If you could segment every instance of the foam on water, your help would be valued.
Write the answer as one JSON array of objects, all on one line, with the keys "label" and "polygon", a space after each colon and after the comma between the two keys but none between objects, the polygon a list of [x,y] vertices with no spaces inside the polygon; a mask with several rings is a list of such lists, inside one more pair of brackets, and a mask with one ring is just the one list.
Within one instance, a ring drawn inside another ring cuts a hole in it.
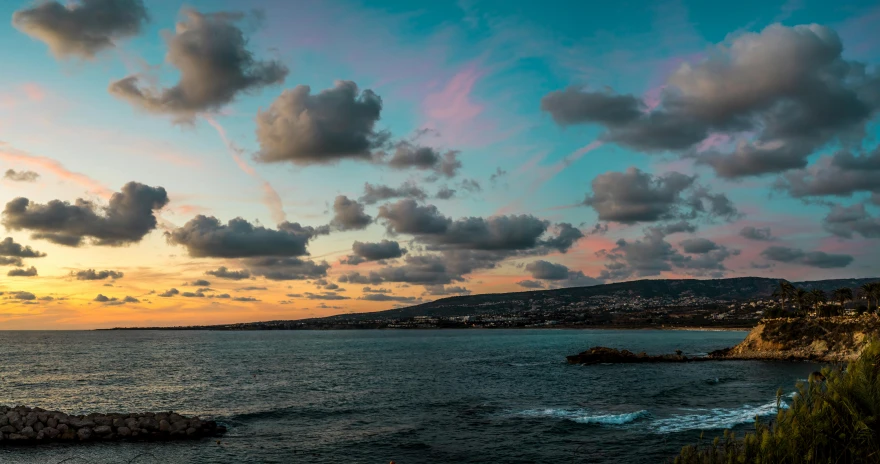
[{"label": "foam on water", "polygon": [[522,411],[519,415],[529,417],[544,417],[561,419],[583,424],[614,425],[621,425],[630,423],[642,418],[649,416],[648,410],[642,410],[626,413],[599,413],[582,409],[551,409],[539,409]]},{"label": "foam on water", "polygon": [[766,417],[776,414],[779,409],[785,409],[789,406],[783,401],[777,406],[777,400],[772,401],[758,406],[747,405],[737,408],[690,409],[694,414],[684,414],[653,420],[649,426],[652,431],[659,433],[672,433],[690,430],[706,430],[730,428],[739,425],[753,422],[756,417]]}]

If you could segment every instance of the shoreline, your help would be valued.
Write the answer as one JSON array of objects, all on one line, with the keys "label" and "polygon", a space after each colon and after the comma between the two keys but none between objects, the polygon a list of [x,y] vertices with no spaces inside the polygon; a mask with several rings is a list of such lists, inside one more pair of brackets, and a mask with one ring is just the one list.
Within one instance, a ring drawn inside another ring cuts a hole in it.
[{"label": "shoreline", "polygon": [[204,327],[130,327],[82,329],[86,331],[127,331],[132,330],[155,331],[224,331],[228,332],[267,331],[285,331],[289,332],[298,331],[403,331],[438,330],[627,330],[636,331],[641,330],[715,332],[747,332],[753,329],[756,325],[744,326],[716,327],[712,326],[618,326],[600,325],[598,326],[552,326],[530,327],[428,327],[394,328],[383,327],[377,328],[326,328],[316,329],[234,328],[210,326]]}]

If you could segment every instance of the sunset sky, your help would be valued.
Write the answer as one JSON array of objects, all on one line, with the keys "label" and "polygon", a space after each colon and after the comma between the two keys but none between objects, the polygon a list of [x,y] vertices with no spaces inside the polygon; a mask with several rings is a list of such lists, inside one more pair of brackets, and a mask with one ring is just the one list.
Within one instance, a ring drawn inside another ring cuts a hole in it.
[{"label": "sunset sky", "polygon": [[0,39],[5,55],[0,87],[0,329],[68,329],[125,326],[209,324],[285,319],[387,309],[454,295],[587,285],[645,278],[765,276],[801,280],[880,276],[880,150],[877,137],[880,106],[880,9],[874,1],[744,1],[733,7],[705,1],[632,2],[508,1],[257,1],[87,0],[55,2],[0,1]]}]

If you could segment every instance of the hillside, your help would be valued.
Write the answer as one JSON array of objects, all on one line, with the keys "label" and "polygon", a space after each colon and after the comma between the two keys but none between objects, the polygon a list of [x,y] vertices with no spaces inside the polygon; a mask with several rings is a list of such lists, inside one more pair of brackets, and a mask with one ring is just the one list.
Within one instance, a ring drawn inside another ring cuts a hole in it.
[{"label": "hillside", "polygon": [[[420,316],[438,316],[445,317],[475,315],[487,315],[507,313],[513,309],[525,307],[538,307],[553,311],[571,304],[592,300],[596,302],[641,299],[659,299],[663,298],[694,302],[743,301],[768,298],[779,284],[777,279],[752,277],[708,280],[688,279],[650,279],[584,287],[505,293],[449,297],[414,306],[369,313],[344,314],[320,319],[329,321],[336,320],[402,319]],[[845,286],[855,289],[864,283],[878,281],[877,277],[866,279],[845,279],[799,282],[792,282],[795,286],[810,289],[818,288],[830,293],[833,289]]]}]

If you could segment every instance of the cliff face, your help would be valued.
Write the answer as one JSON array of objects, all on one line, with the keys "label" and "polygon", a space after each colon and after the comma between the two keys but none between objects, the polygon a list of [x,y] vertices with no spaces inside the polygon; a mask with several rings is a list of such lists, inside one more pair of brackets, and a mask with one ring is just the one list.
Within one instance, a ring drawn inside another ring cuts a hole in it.
[{"label": "cliff face", "polygon": [[841,362],[855,360],[871,339],[880,337],[880,318],[876,315],[867,315],[861,317],[793,318],[764,320],[749,333],[745,340],[725,353],[724,357],[735,359],[794,359],[813,360],[825,362]]}]

